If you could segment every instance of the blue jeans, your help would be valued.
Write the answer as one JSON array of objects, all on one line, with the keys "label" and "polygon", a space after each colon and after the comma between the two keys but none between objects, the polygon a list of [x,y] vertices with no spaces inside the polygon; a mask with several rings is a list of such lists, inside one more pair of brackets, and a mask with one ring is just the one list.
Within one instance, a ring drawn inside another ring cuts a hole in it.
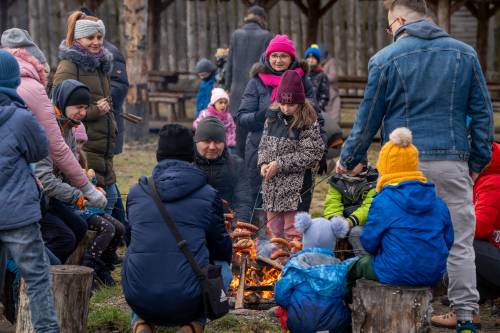
[{"label": "blue jeans", "polygon": [[[58,333],[59,329],[54,305],[49,268],[49,260],[43,243],[39,223],[34,223],[29,225],[15,229],[0,231],[0,257],[2,261],[0,267],[5,267],[5,260],[8,254],[14,260],[20,273],[26,284],[33,327],[37,333]],[[4,269],[0,270],[0,281],[3,281]]]},{"label": "blue jeans", "polygon": [[[223,287],[225,292],[227,293],[230,284],[233,278],[230,266],[227,262],[223,261],[215,260],[213,264],[221,266],[221,274],[223,282]],[[140,319],[136,313],[132,311],[131,318],[131,320],[132,326],[135,321],[141,320]],[[206,323],[206,318],[201,318],[197,320],[204,326]]]},{"label": "blue jeans", "polygon": [[111,215],[114,207],[118,198],[118,192],[117,188],[116,183],[114,183],[109,185],[105,185],[104,189],[106,193],[107,203],[105,210],[106,214],[107,214]]}]

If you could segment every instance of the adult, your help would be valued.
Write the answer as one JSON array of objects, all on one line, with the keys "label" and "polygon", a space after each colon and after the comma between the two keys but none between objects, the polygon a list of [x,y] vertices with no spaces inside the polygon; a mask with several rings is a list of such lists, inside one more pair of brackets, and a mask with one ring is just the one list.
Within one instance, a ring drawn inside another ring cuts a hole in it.
[{"label": "adult", "polygon": [[229,207],[235,212],[235,220],[239,220],[245,222],[251,222],[252,205],[253,203],[248,191],[248,180],[243,160],[238,156],[229,153],[225,143],[225,131],[224,124],[218,119],[214,117],[207,117],[200,121],[196,130],[194,137],[196,147],[194,164],[206,173],[208,177],[207,183],[215,188],[221,197],[229,203]]},{"label": "adult", "polygon": [[54,88],[63,81],[68,79],[72,79],[82,82],[91,90],[91,104],[84,121],[89,141],[82,147],[87,155],[88,167],[95,170],[97,179],[97,185],[104,188],[108,202],[105,208],[106,212],[110,215],[118,197],[116,183],[116,177],[113,168],[113,160],[116,138],[116,124],[110,100],[111,90],[109,76],[111,69],[112,54],[103,47],[105,32],[105,27],[102,21],[93,16],[87,16],[83,12],[77,11],[71,14],[68,19],[66,39],[62,42],[59,48],[59,56],[60,60],[53,81]]},{"label": "adult", "polygon": [[[182,332],[193,333],[201,332],[204,312],[200,284],[193,270],[164,221],[151,196],[147,177],[141,177],[138,183],[131,188],[127,201],[127,213],[132,232],[132,238],[125,257],[122,273],[122,282],[125,298],[135,313],[133,317],[133,332],[152,332],[151,324],[166,326],[182,325]],[[179,231],[186,241],[188,247],[200,267],[205,267],[210,261],[222,266],[223,277],[227,286],[232,278],[229,268],[232,254],[231,240],[224,226],[222,201],[212,187],[207,184],[207,176],[203,171],[192,165],[194,144],[190,130],[177,124],[168,124],[161,128],[156,156],[158,161],[152,172],[152,178],[162,201]]]},{"label": "adult", "polygon": [[[384,143],[392,130],[403,125],[411,129],[415,145],[419,148],[420,166],[426,177],[435,184],[438,194],[447,204],[451,214],[454,230],[454,244],[450,252],[447,264],[449,280],[448,296],[456,312],[456,320],[446,315],[432,317],[433,324],[450,327],[457,327],[457,331],[467,330],[475,331],[472,321],[473,314],[479,312],[476,284],[473,243],[475,218],[472,200],[472,181],[491,159],[491,143],[493,136],[492,107],[485,80],[474,48],[452,38],[442,29],[426,18],[427,7],[424,0],[385,1],[388,11],[389,30],[394,37],[394,43],[375,54],[370,60],[367,86],[352,130],[343,147],[336,172],[357,174],[359,163],[367,151],[374,136],[382,125],[381,136]],[[467,116],[471,116],[470,133],[471,138],[469,144],[466,121]]]},{"label": "adult", "polygon": [[329,56],[326,47],[323,51],[323,72],[327,75],[329,83],[329,100],[325,108],[325,123],[329,119],[331,119],[335,127],[337,132],[341,131],[339,126],[341,106],[341,99],[339,94],[338,83],[338,68],[337,60],[333,56]]},{"label": "adult", "polygon": [[87,199],[91,205],[101,208],[105,207],[106,203],[106,198],[101,192],[97,191],[95,187],[90,181],[69,148],[61,134],[54,114],[52,105],[46,93],[45,88],[47,81],[48,66],[44,54],[33,41],[27,31],[16,28],[12,28],[3,32],[1,39],[1,45],[16,58],[20,68],[21,83],[17,90],[18,93],[43,127],[48,135],[49,145],[49,156],[55,165],[67,178],[70,183],[81,191]]},{"label": "adult", "polygon": [[[296,51],[294,42],[285,35],[276,35],[269,44],[264,54],[262,54],[260,61],[252,67],[251,78],[246,87],[237,115],[238,126],[242,127],[248,131],[247,140],[245,150],[245,163],[249,179],[250,186],[248,190],[254,203],[260,204],[259,194],[262,181],[261,179],[260,170],[257,165],[257,159],[258,149],[260,142],[266,117],[266,113],[270,105],[276,101],[277,94],[277,90],[281,77],[287,70],[294,70],[301,76],[307,98],[316,104],[314,91],[311,83],[305,74],[307,70],[307,63],[303,62],[299,63],[296,56]],[[323,126],[323,119],[320,112],[316,108],[320,125]]]},{"label": "adult", "polygon": [[[243,26],[232,33],[230,41],[229,53],[226,71],[227,75],[226,80],[226,86],[230,93],[230,97],[233,102],[230,106],[230,111],[234,118],[236,119],[241,100],[246,86],[250,78],[249,73],[252,65],[259,61],[259,59],[273,37],[272,33],[266,29],[267,25],[267,15],[263,7],[257,6],[253,6],[248,9],[245,17]],[[236,130],[237,150],[237,154],[244,159],[246,141],[248,130],[242,126],[237,126]]]},{"label": "adult", "polygon": [[5,272],[5,259],[8,254],[15,262],[20,273],[26,284],[32,323],[36,332],[58,333],[59,331],[54,305],[49,268],[49,263],[40,232],[39,221],[41,217],[40,204],[40,190],[29,164],[34,163],[48,156],[48,141],[45,132],[32,113],[28,111],[21,97],[17,94],[16,89],[21,82],[19,66],[15,58],[8,52],[0,49],[0,202],[0,268],[0,284],[3,283],[3,276]]}]

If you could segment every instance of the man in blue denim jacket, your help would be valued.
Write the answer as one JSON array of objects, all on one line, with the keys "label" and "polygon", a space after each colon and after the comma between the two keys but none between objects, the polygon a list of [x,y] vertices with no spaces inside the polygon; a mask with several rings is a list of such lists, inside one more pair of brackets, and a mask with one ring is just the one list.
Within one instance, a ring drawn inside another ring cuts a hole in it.
[{"label": "man in blue denim jacket", "polygon": [[[471,324],[473,314],[478,312],[473,243],[475,219],[472,197],[472,182],[491,159],[491,145],[493,138],[493,126],[491,101],[476,53],[473,48],[453,38],[427,18],[425,0],[392,0],[385,2],[388,13],[389,31],[394,37],[394,43],[381,50],[370,59],[368,80],[364,95],[352,130],[343,147],[337,166],[337,172],[355,174],[359,171],[359,163],[368,149],[374,136],[380,128],[383,143],[395,128],[404,127],[410,128],[420,155],[420,168],[435,185],[439,195],[447,204],[451,213],[456,241],[448,256],[449,296],[456,313],[433,317],[434,324],[456,327],[458,322]],[[471,118],[469,141],[466,123],[467,116]]]}]

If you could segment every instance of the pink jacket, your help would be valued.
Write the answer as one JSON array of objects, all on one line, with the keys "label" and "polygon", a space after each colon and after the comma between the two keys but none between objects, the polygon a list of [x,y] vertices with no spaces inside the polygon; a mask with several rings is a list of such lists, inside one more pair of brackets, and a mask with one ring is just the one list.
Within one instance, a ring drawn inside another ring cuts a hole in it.
[{"label": "pink jacket", "polygon": [[226,138],[226,145],[229,147],[236,147],[236,126],[232,117],[231,113],[227,112],[218,112],[212,104],[208,108],[200,112],[200,113],[193,123],[193,128],[196,129],[200,121],[204,118],[210,116],[216,117],[224,123]]},{"label": "pink jacket", "polygon": [[88,178],[63,138],[54,113],[52,105],[45,91],[45,86],[47,82],[44,68],[38,61],[38,60],[21,47],[17,49],[5,49],[15,56],[20,66],[21,80],[21,84],[17,89],[18,93],[43,127],[48,135],[49,145],[49,156],[55,165],[68,179],[71,185],[79,188],[88,183]]}]

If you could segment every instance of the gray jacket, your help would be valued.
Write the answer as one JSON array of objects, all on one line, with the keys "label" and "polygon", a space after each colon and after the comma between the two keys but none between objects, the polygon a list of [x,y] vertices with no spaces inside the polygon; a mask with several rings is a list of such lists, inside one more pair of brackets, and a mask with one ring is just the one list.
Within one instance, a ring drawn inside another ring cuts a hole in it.
[{"label": "gray jacket", "polygon": [[244,24],[241,28],[236,30],[231,36],[229,53],[226,74],[227,72],[226,83],[227,90],[230,90],[230,110],[232,115],[236,116],[246,85],[250,78],[249,73],[253,64],[259,61],[259,58],[266,48],[273,36],[271,32],[262,28],[257,22],[249,22]]}]

